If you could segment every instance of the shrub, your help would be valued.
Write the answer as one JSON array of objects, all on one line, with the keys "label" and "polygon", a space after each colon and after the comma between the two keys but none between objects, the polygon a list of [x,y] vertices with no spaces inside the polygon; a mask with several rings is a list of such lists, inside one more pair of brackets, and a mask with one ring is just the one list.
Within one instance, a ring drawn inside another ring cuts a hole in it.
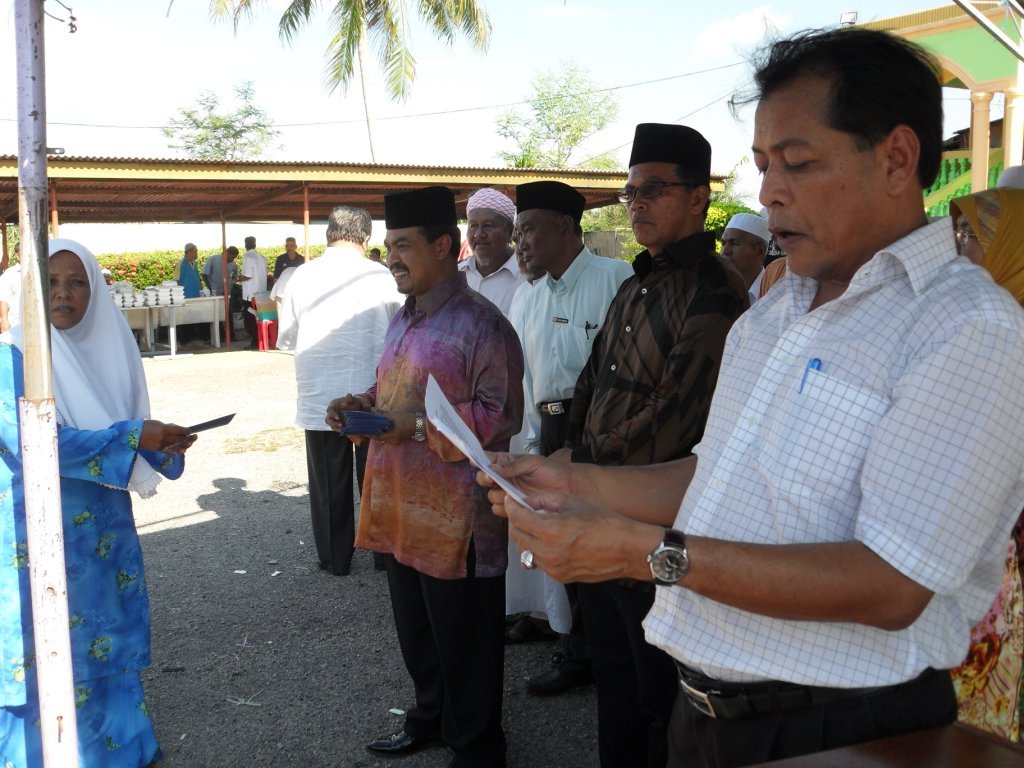
[{"label": "shrub", "polygon": [[[160,251],[96,255],[100,266],[109,269],[114,281],[129,281],[137,291],[159,284],[164,281],[173,279],[176,266],[183,257],[181,250],[164,250]],[[278,254],[285,252],[284,245],[257,248],[267,259],[269,273],[273,275],[274,261]],[[206,260],[212,256],[220,256],[220,249],[206,249],[199,252],[197,263],[201,273]],[[312,245],[309,256],[313,259],[323,254],[325,245]],[[240,264],[242,250],[237,260]]]}]

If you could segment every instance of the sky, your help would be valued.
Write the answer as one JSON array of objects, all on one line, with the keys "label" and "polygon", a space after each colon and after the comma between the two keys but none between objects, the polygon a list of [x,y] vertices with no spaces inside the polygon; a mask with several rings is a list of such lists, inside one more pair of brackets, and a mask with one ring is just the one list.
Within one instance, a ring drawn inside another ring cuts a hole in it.
[{"label": "sky", "polygon": [[[856,10],[860,22],[936,7],[940,0],[820,0],[814,3],[735,0],[729,3],[683,3],[676,0],[482,0],[493,24],[489,51],[480,54],[462,39],[449,46],[437,41],[416,21],[411,29],[418,73],[409,101],[395,104],[386,97],[377,68],[368,72],[379,163],[500,167],[499,150],[512,148],[494,132],[498,117],[530,96],[532,78],[572,61],[588,70],[597,89],[607,89],[619,98],[619,119],[580,147],[572,161],[612,151],[624,167],[636,122],[680,122],[702,131],[713,145],[713,173],[737,174],[739,192],[756,207],[757,177],[748,159],[753,123],[751,107],[733,117],[728,98],[750,82],[750,56],[767,34],[838,25],[841,13]],[[131,157],[177,157],[160,130],[180,108],[194,106],[201,92],[216,93],[225,109],[235,108],[234,88],[251,80],[256,104],[268,112],[279,132],[263,159],[367,163],[370,158],[358,83],[332,93],[324,83],[324,51],[331,32],[324,10],[288,44],[279,40],[276,24],[284,2],[260,3],[256,18],[234,29],[230,21],[211,21],[206,0],[64,0],[76,17],[77,32],[67,33],[68,11],[56,0],[46,0],[45,9],[57,17],[46,21],[47,144],[74,156]],[[0,0],[0,82],[7,83],[0,95],[0,154],[17,154],[16,68],[14,0]],[[61,236],[91,235],[93,251],[104,252],[106,244],[124,241],[141,248],[164,236],[148,225],[128,227],[119,239],[108,226],[61,227]],[[947,91],[945,135],[968,125],[970,104],[966,91]],[[169,248],[191,229],[178,227]],[[198,231],[209,239],[219,239],[217,232]],[[1002,115],[998,100],[992,118]]]}]

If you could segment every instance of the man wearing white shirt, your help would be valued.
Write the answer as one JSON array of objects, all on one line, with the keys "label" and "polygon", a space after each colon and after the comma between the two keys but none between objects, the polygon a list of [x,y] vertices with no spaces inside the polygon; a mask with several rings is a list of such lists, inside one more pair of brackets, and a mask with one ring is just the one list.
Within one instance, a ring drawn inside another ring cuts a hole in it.
[{"label": "man wearing white shirt", "polygon": [[264,256],[256,250],[256,239],[252,236],[247,236],[244,241],[246,250],[243,256],[242,267],[239,279],[241,283],[243,300],[245,304],[244,319],[245,327],[250,339],[249,349],[256,349],[258,345],[257,338],[257,322],[255,312],[251,305],[251,301],[255,294],[266,290],[268,270],[267,262]]},{"label": "man wearing white shirt", "polygon": [[937,63],[918,46],[886,33],[849,28],[805,33],[771,45],[755,76],[758,95],[753,151],[771,229],[788,255],[789,274],[735,323],[730,333],[706,429],[693,457],[652,467],[539,466],[539,459],[523,458],[503,471],[532,491],[527,499],[543,516],[491,496],[510,516],[511,534],[536,563],[560,580],[647,579],[660,585],[645,624],[647,639],[677,660],[681,681],[669,735],[669,766],[739,766],[796,756],[948,724],[956,718],[956,700],[947,670],[967,656],[971,625],[986,612],[998,590],[1008,534],[1024,503],[1024,314],[1011,296],[953,250],[946,220],[928,225],[920,200],[937,173],[942,141],[942,102]]},{"label": "man wearing white shirt", "polygon": [[[336,434],[325,423],[327,404],[341,393],[365,391],[374,382],[376,367],[382,352],[388,323],[400,305],[401,297],[387,268],[365,258],[365,249],[372,232],[372,220],[365,210],[344,206],[332,210],[327,227],[327,247],[322,256],[294,269],[286,287],[279,311],[278,348],[294,350],[298,400],[296,423],[305,430],[313,535],[321,567],[336,575],[348,575],[353,553],[354,527],[353,444],[347,437]],[[361,488],[368,447],[366,442],[355,448],[357,480]]]},{"label": "man wearing white shirt", "polygon": [[[583,195],[568,185],[550,180],[519,185],[516,189],[518,249],[528,270],[548,272],[523,299],[523,320],[520,335],[524,351],[524,386],[526,390],[524,449],[547,457],[563,447],[575,384],[590,355],[592,343],[604,322],[608,307],[623,281],[634,273],[629,263],[593,255],[583,243],[580,224],[585,203]],[[528,681],[528,691],[541,695],[556,693],[592,681],[578,601],[573,584],[567,588],[572,614],[571,632],[564,634],[549,666]]]},{"label": "man wearing white shirt", "polygon": [[747,213],[738,213],[731,218],[722,234],[722,255],[729,259],[740,273],[748,290],[749,301],[752,306],[759,297],[761,279],[764,273],[763,263],[771,236],[769,230],[767,220],[758,215]]},{"label": "man wearing white shirt", "polygon": [[473,255],[459,263],[459,269],[465,273],[469,287],[485,296],[507,316],[516,291],[526,280],[520,272],[511,245],[512,231],[516,213],[515,204],[505,195],[491,188],[484,188],[471,195],[467,203],[467,213],[468,225],[466,242],[472,247]]}]

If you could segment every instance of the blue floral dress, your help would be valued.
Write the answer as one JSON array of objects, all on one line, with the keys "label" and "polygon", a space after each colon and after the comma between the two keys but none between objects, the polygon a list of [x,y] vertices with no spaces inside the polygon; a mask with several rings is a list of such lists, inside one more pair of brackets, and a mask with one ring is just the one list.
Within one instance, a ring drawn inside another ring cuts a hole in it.
[{"label": "blue floral dress", "polygon": [[[183,473],[183,458],[137,449],[142,420],[115,423],[107,429],[91,431],[59,427],[58,438],[72,657],[81,768],[144,767],[159,757],[159,748],[143,695],[140,671],[150,664],[150,612],[140,547],[127,486],[135,460],[140,456],[168,478],[175,479]],[[0,343],[0,767],[35,768],[42,765],[41,742],[34,659],[24,501],[17,409],[22,387],[22,355],[16,347]]]}]

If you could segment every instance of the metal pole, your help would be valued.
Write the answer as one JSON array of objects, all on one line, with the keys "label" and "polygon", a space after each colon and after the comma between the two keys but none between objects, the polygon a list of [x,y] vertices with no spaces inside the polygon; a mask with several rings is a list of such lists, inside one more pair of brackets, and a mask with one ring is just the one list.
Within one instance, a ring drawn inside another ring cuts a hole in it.
[{"label": "metal pole", "polygon": [[[998,42],[1003,46],[1020,61],[1024,63],[1024,47],[1012,39],[1001,29],[994,24],[968,0],[953,0],[954,3],[970,16],[981,26]],[[1015,2],[1014,5],[1015,9],[1019,7]]]},{"label": "metal pole", "polygon": [[0,243],[2,243],[2,255],[0,255],[0,274],[8,268],[9,264],[9,258],[7,238],[7,224],[6,219],[0,217]]},{"label": "metal pole", "polygon": [[46,119],[43,0],[15,0],[17,68],[19,188],[19,219],[22,237],[22,298],[24,353],[24,395],[19,401],[22,459],[34,635],[44,766],[78,766],[77,727],[74,700],[57,447],[56,415],[50,359],[48,310],[48,277]]},{"label": "metal pole", "polygon": [[50,217],[51,235],[55,238],[59,238],[59,221],[57,197],[57,184],[54,179],[49,185],[50,199]]},{"label": "metal pole", "polygon": [[304,257],[307,263],[310,257],[309,250],[309,224],[310,220],[309,205],[309,193],[308,186],[304,183],[303,187],[304,223]]},{"label": "metal pole", "polygon": [[231,338],[233,318],[230,309],[230,295],[233,284],[228,277],[228,264],[226,250],[227,246],[226,241],[226,222],[222,212],[220,217],[222,237],[222,282],[224,302],[225,332],[225,346],[229,351],[231,346]]}]

